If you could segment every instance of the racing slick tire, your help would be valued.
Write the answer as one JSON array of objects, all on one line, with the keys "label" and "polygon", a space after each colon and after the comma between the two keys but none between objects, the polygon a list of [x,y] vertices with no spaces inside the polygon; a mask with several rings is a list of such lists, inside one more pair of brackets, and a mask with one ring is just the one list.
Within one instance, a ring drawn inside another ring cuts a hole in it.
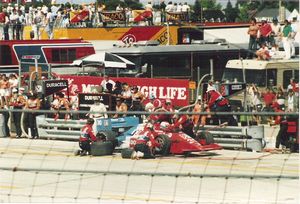
[{"label": "racing slick tire", "polygon": [[121,153],[121,157],[125,159],[130,159],[131,158],[134,151],[133,149],[129,148],[124,148],[126,149],[122,149]]},{"label": "racing slick tire", "polygon": [[93,142],[91,145],[91,155],[93,156],[97,156],[112,155],[114,150],[114,148],[112,142],[108,141],[103,141],[105,142],[99,141],[101,142]]},{"label": "racing slick tire", "polygon": [[169,137],[166,135],[165,135],[161,134],[163,135],[159,135],[155,138],[156,142],[160,144],[161,146],[157,151],[157,147],[155,153],[164,156],[168,155],[170,152],[171,141]]},{"label": "racing slick tire", "polygon": [[112,143],[113,144],[113,148],[116,148],[114,147],[118,146],[118,140],[116,138],[116,133],[112,131],[99,131],[96,135],[97,139],[101,141],[108,141]]}]

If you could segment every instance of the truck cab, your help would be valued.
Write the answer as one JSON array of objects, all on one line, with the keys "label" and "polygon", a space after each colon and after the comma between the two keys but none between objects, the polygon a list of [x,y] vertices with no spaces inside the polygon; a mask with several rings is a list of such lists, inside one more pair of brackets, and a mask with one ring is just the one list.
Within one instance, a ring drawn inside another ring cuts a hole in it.
[{"label": "truck cab", "polygon": [[295,59],[291,59],[287,60],[281,59],[277,60],[263,61],[254,59],[248,60],[229,60],[226,65],[222,79],[223,81],[230,82],[245,82],[248,84],[255,84],[258,88],[271,87],[276,87],[281,84],[285,89],[289,84],[292,77],[298,84],[299,76],[299,59],[297,58]]}]

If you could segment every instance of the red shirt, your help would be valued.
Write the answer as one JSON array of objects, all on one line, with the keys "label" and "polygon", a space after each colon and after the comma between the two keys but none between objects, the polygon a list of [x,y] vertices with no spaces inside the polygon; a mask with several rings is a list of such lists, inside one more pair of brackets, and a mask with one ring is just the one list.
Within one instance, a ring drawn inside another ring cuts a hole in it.
[{"label": "red shirt", "polygon": [[276,98],[275,94],[272,93],[272,92],[268,92],[264,94],[263,97],[264,101],[266,105],[271,105],[275,99]]},{"label": "red shirt", "polygon": [[97,139],[93,132],[92,125],[88,124],[87,124],[82,128],[80,137],[80,141],[89,141],[89,140],[93,141],[97,141]]},{"label": "red shirt", "polygon": [[270,25],[271,24],[266,23],[262,25],[261,24],[260,31],[261,36],[266,37],[268,37],[272,31],[272,29]]}]

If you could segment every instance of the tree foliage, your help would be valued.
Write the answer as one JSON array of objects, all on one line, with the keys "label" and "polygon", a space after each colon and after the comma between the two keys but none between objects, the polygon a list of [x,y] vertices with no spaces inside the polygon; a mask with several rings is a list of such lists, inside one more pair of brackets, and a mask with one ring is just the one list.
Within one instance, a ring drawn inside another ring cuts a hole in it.
[{"label": "tree foliage", "polygon": [[203,9],[214,10],[218,10],[219,8],[219,11],[222,7],[221,4],[217,3],[216,4],[216,0],[201,0],[201,4],[203,7]]},{"label": "tree foliage", "polygon": [[201,14],[202,10],[200,1],[198,0],[196,0],[194,5],[193,7],[193,11],[191,15],[191,20],[195,22],[197,22],[201,21]]},{"label": "tree foliage", "polygon": [[233,7],[230,0],[229,0],[225,9],[224,8],[225,15],[227,22],[235,22],[237,17],[238,17],[238,15],[239,11],[237,7],[233,8]]}]

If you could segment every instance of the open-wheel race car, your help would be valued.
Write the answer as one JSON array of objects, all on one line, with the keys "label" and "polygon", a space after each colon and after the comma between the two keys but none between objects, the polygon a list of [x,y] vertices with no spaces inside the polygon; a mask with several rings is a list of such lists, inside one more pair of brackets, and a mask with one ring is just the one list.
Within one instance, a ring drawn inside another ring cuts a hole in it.
[{"label": "open-wheel race car", "polygon": [[146,124],[141,128],[137,130],[130,139],[129,149],[122,150],[122,158],[129,158],[133,151],[141,151],[145,153],[145,154],[149,153],[153,156],[158,154],[159,155],[165,156],[169,154],[176,154],[187,155],[193,152],[199,152],[204,151],[217,150],[222,149],[222,147],[214,143],[212,135],[204,135],[199,137],[193,138],[178,129],[171,129],[165,128],[168,124],[165,122],[160,122],[162,123],[150,124],[151,123]]}]

